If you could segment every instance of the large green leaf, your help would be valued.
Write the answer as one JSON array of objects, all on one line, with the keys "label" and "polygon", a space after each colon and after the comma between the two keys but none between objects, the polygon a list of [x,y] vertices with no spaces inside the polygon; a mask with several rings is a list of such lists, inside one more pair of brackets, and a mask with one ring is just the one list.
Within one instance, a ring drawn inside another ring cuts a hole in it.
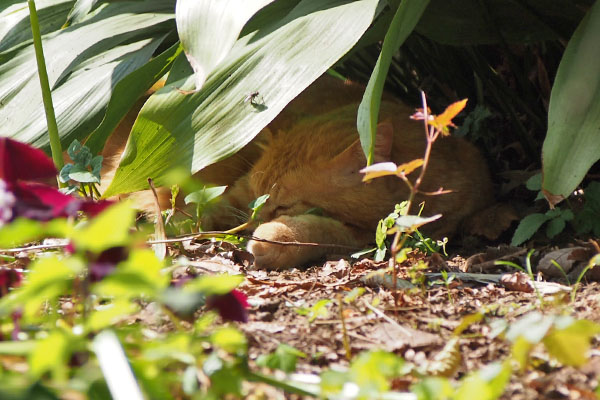
[{"label": "large green leaf", "polygon": [[178,55],[182,53],[179,45],[175,44],[147,63],[125,77],[116,84],[113,90],[104,118],[100,124],[88,137],[85,143],[93,154],[99,153],[102,149],[106,140],[114,130],[125,115],[143,93],[145,92],[166,73],[171,66]]},{"label": "large green leaf", "polygon": [[357,121],[357,128],[359,132],[361,145],[365,153],[368,165],[373,162],[373,158],[376,129],[383,88],[392,58],[396,52],[413,30],[427,7],[429,0],[403,0],[396,11],[384,40],[382,49],[366,88],[365,93],[359,107]]},{"label": "large green leaf", "polygon": [[[31,40],[32,36],[29,15],[29,9],[26,1],[19,0],[15,1],[3,0],[0,6],[0,51],[4,51],[18,44]],[[74,2],[73,0],[39,0],[35,2],[42,35],[57,30],[64,24],[67,13],[71,8]]]},{"label": "large green leaf", "polygon": [[567,196],[576,188],[592,165],[600,158],[600,3],[596,2],[582,21],[572,37],[562,58],[552,90],[549,107],[547,135],[542,149],[543,171],[543,191],[552,204]]},{"label": "large green leaf", "polygon": [[[60,135],[63,140],[81,139],[99,123],[113,88],[121,79],[147,62],[166,35],[173,30],[173,3],[157,0],[148,0],[141,2],[120,2],[102,5],[77,25],[44,35],[43,41],[50,84],[52,88]],[[7,136],[44,147],[48,142],[33,48],[30,44],[20,44],[0,54],[0,136]]]},{"label": "large green leaf", "polygon": [[246,22],[261,8],[273,0],[177,0],[176,19],[179,36],[188,60],[194,71],[196,79],[195,85],[197,89],[201,88],[210,72],[222,61],[232,48]]},{"label": "large green leaf", "polygon": [[[269,23],[239,39],[225,59],[217,66],[200,91],[187,95],[176,89],[189,89],[194,87],[194,76],[167,86],[149,99],[136,121],[122,161],[106,196],[143,189],[147,186],[146,179],[151,176],[158,184],[165,184],[165,171],[175,166],[183,166],[193,173],[234,153],[246,144],[265,126],[296,96],[353,46],[374,19],[377,0],[346,1],[329,0],[320,2],[302,1],[280,20],[266,19]],[[260,95],[260,105],[243,101],[247,94],[257,91]]]}]

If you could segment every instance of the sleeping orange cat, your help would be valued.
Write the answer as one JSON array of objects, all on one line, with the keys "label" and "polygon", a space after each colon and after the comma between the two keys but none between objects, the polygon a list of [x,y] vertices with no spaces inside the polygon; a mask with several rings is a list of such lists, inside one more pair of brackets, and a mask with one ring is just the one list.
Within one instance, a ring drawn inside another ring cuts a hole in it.
[{"label": "sleeping orange cat", "polygon": [[[236,221],[234,209],[247,212],[250,201],[266,193],[271,196],[257,217],[262,223],[254,229],[253,236],[273,241],[321,243],[346,246],[365,247],[372,241],[378,221],[394,209],[394,205],[408,198],[408,188],[396,177],[379,178],[364,184],[359,170],[366,165],[356,130],[356,112],[364,89],[357,85],[347,84],[332,77],[322,77],[291,103],[254,141],[235,156],[196,174],[205,182],[230,185],[221,204],[207,219],[211,224],[210,229],[230,228],[244,221]],[[452,193],[435,196],[417,196],[416,202],[425,201],[424,215],[444,214],[440,220],[423,229],[434,238],[452,235],[465,219],[492,203],[492,186],[485,162],[475,147],[460,138],[449,137],[438,140],[434,145],[426,175],[421,187],[422,192],[433,192],[442,187]],[[399,164],[423,157],[425,146],[423,122],[409,120],[412,109],[392,99],[383,99],[381,106],[375,151],[375,162],[392,161]],[[247,249],[255,256],[255,267],[273,269],[298,266],[337,251],[334,247],[291,246],[251,240]],[[132,121],[125,121],[110,139],[104,151],[106,170],[114,169]],[[320,209],[322,216],[306,212],[310,209]]]}]

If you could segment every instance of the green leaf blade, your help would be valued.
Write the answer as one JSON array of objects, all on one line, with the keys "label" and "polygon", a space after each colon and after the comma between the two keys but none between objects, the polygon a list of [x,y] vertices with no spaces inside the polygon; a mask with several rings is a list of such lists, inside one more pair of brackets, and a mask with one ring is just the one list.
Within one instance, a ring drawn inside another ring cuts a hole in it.
[{"label": "green leaf blade", "polygon": [[589,10],[570,40],[560,64],[551,94],[548,117],[548,132],[542,149],[543,167],[543,187],[550,202],[556,204],[555,196],[566,199],[582,180],[589,168],[600,159],[600,73],[600,47],[597,42],[600,35],[600,3],[596,2]]},{"label": "green leaf blade", "polygon": [[[282,20],[275,21],[238,40],[228,55],[216,68],[200,91],[187,96],[176,89],[191,87],[194,81],[193,77],[169,85],[151,97],[142,110],[134,127],[123,159],[105,196],[145,189],[149,175],[159,185],[169,184],[164,178],[170,167],[182,166],[193,173],[234,153],[245,145],[257,134],[297,95],[321,75],[355,44],[373,20],[377,4],[376,0],[347,1],[330,0],[321,2],[302,1]],[[242,101],[248,94],[259,90],[265,106],[262,111]]]}]

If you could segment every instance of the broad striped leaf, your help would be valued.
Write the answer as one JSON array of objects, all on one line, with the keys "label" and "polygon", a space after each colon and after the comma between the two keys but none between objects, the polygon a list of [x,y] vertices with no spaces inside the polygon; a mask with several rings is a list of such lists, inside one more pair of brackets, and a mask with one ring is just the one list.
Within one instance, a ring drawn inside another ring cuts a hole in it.
[{"label": "broad striped leaf", "polygon": [[[185,95],[176,88],[194,88],[194,80],[192,76],[167,86],[149,99],[142,110],[134,127],[123,159],[106,196],[143,189],[147,186],[146,179],[151,176],[158,185],[169,183],[164,180],[165,172],[175,166],[183,166],[193,173],[234,153],[246,144],[282,110],[284,106],[323,73],[354,45],[374,19],[377,0],[346,1],[329,0],[320,2],[302,1],[283,18],[271,22],[238,40],[226,58],[220,63],[199,92]],[[257,107],[243,100],[248,94],[256,91],[260,93],[262,105]]]},{"label": "broad striped leaf", "polygon": [[600,2],[596,2],[582,21],[570,41],[561,61],[552,90],[549,107],[547,135],[542,149],[543,169],[543,191],[550,204],[555,204],[570,194],[582,180],[591,166],[600,159]]}]

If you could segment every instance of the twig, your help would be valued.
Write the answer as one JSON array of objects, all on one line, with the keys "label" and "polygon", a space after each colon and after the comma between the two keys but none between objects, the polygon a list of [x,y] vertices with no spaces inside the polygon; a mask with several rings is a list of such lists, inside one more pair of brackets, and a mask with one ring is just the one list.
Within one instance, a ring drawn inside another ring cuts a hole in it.
[{"label": "twig", "polygon": [[411,333],[402,326],[399,324],[394,320],[381,311],[375,307],[371,305],[365,300],[363,298],[363,301],[364,305],[380,317],[384,319],[388,322],[396,326],[400,329],[407,335],[411,335]]},{"label": "twig", "polygon": [[[359,247],[336,244],[328,244],[304,242],[286,242],[276,241],[255,237],[251,235],[232,234],[225,231],[209,231],[201,233],[173,238],[169,238],[162,240],[154,240],[146,241],[146,244],[151,245],[165,243],[173,243],[187,241],[200,238],[208,238],[220,236],[234,236],[251,240],[285,246],[300,246],[323,247],[330,247],[354,250],[360,249]],[[68,242],[63,244],[41,245],[36,245],[27,247],[3,249],[0,249],[0,253],[15,253],[25,251],[29,251],[68,247]]]}]

